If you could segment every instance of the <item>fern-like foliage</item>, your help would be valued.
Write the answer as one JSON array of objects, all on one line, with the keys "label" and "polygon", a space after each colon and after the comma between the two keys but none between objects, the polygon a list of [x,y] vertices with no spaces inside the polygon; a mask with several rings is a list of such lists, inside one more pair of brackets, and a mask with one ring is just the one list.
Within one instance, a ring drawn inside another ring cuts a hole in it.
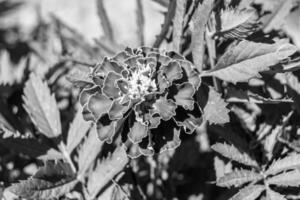
[{"label": "fern-like foliage", "polygon": [[253,33],[258,27],[258,15],[255,9],[242,9],[242,10],[235,8],[227,8],[215,14],[215,16],[211,18],[208,35],[212,37],[220,37],[226,39],[240,39],[245,38],[249,35]]}]

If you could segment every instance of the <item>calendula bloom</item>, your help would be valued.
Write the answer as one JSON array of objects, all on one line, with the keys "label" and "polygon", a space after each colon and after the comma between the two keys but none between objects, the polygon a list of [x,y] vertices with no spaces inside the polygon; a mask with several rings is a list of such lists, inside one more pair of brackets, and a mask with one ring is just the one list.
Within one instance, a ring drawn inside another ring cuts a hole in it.
[{"label": "calendula bloom", "polygon": [[135,49],[128,48],[111,58],[105,58],[102,63],[96,66],[91,73],[93,84],[87,86],[82,91],[80,97],[80,101],[83,106],[83,113],[84,119],[94,121],[97,125],[98,136],[102,140],[111,143],[115,137],[120,136],[122,142],[126,147],[132,158],[141,154],[147,155],[177,147],[180,143],[180,131],[192,133],[201,122],[201,118],[197,118],[193,116],[201,116],[198,104],[195,102],[193,97],[200,84],[200,79],[197,71],[191,63],[175,52],[161,51],[152,48],[142,47]]}]

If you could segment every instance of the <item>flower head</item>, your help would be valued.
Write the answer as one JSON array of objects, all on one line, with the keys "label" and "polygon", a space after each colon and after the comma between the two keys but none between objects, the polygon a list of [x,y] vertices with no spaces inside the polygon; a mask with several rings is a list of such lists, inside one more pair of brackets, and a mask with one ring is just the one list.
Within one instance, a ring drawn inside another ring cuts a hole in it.
[{"label": "flower head", "polygon": [[198,105],[194,101],[193,96],[200,84],[200,79],[197,71],[191,63],[175,52],[162,52],[157,49],[145,47],[135,49],[127,48],[112,58],[105,58],[102,63],[95,67],[91,74],[94,84],[83,89],[80,96],[80,101],[83,106],[83,115],[85,119],[94,121],[97,125],[98,134],[100,139],[109,143],[120,134],[122,142],[127,148],[129,154],[134,157],[143,154],[147,155],[177,147],[180,143],[179,135],[182,130],[191,134],[201,122],[201,118],[194,117],[201,115]]}]

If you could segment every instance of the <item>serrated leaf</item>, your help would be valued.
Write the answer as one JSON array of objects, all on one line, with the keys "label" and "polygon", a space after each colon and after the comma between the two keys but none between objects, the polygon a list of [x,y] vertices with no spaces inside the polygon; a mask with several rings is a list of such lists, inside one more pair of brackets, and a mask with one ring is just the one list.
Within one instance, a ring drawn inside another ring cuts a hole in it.
[{"label": "serrated leaf", "polygon": [[287,187],[296,187],[300,186],[300,172],[297,170],[291,170],[293,171],[284,172],[282,173],[267,179],[268,184],[280,186]]},{"label": "serrated leaf", "polygon": [[71,154],[71,153],[78,145],[84,137],[90,128],[91,127],[91,123],[84,120],[82,114],[82,108],[80,107],[77,112],[73,121],[70,126],[68,133],[67,142],[66,148],[68,153]]},{"label": "serrated leaf", "polygon": [[[106,159],[99,161],[95,169],[89,175],[87,185],[88,190],[92,197],[95,197],[101,189],[109,183],[118,173],[122,171],[128,162],[128,157],[123,147],[119,147],[113,152],[114,153],[106,158]],[[101,177],[101,179],[98,178]]]},{"label": "serrated leaf", "polygon": [[242,10],[235,8],[226,8],[220,12],[218,16],[219,20],[218,19],[212,20],[211,29],[209,33],[210,36],[215,37],[221,37],[225,39],[235,38],[240,39],[244,38],[253,33],[256,29],[258,25],[258,17],[257,13],[255,9],[240,9]]},{"label": "serrated leaf", "polygon": [[281,194],[274,191],[270,189],[267,189],[267,194],[268,200],[288,200],[283,196],[285,195],[281,195]]},{"label": "serrated leaf", "polygon": [[205,48],[204,37],[207,22],[209,18],[209,16],[213,7],[214,1],[212,0],[205,0],[201,3],[200,3],[195,11],[194,15],[192,17],[192,24],[191,28],[192,34],[192,43],[191,41],[192,50],[193,60],[197,69],[202,72],[202,67],[203,63],[204,55]]},{"label": "serrated leaf", "polygon": [[83,174],[90,168],[97,157],[103,146],[104,142],[100,141],[100,140],[98,137],[97,131],[95,126],[93,126],[90,130],[88,135],[85,138],[83,142],[77,149],[78,157],[77,161],[79,170],[79,174]]},{"label": "serrated leaf", "polygon": [[263,175],[257,173],[253,171],[245,170],[241,169],[243,170],[237,170],[230,173],[226,174],[222,177],[218,179],[217,180],[217,185],[221,187],[233,187],[231,186],[237,187],[241,186],[246,183],[258,181],[264,178]]},{"label": "serrated leaf", "polygon": [[14,132],[9,130],[0,124],[0,144],[16,152],[21,154],[25,154],[31,157],[33,157],[41,159],[59,159],[63,158],[62,154],[56,150],[45,144],[35,138],[28,136],[21,135],[19,132]]},{"label": "serrated leaf", "polygon": [[11,192],[22,198],[35,199],[51,199],[58,198],[63,195],[70,191],[78,182],[71,169],[69,165],[65,163],[59,161],[57,162],[49,161],[45,163],[45,166],[39,169],[36,174],[28,179],[12,185],[7,189]]},{"label": "serrated leaf", "polygon": [[291,103],[294,101],[291,99],[276,99],[266,98],[261,96],[257,94],[255,94],[249,91],[245,91],[237,89],[230,87],[232,88],[229,88],[227,93],[226,96],[226,100],[227,102],[231,102],[238,103],[236,102],[243,103],[247,103],[266,104],[270,104],[287,103]]},{"label": "serrated leaf", "polygon": [[239,192],[229,199],[230,200],[254,200],[261,195],[261,194],[265,189],[265,187],[261,185],[250,185],[240,190]]},{"label": "serrated leaf", "polygon": [[300,113],[300,107],[298,103],[300,100],[300,92],[299,94],[300,88],[300,83],[297,77],[291,72],[287,72],[289,73],[285,73],[285,79],[286,85],[288,90],[287,91],[290,96],[294,99],[294,105],[298,113]]},{"label": "serrated leaf", "polygon": [[276,174],[276,173],[290,169],[292,169],[296,167],[300,166],[300,154],[294,153],[290,155],[276,161],[271,164],[271,165],[265,173],[268,175],[272,174]]},{"label": "serrated leaf", "polygon": [[235,84],[238,82],[246,82],[250,79],[256,77],[260,77],[259,72],[265,71],[269,69],[269,67],[279,63],[280,61],[285,59],[296,52],[297,48],[293,45],[286,42],[286,40],[280,40],[272,44],[260,43],[249,41],[244,40],[237,45],[229,48],[216,64],[216,68],[211,70],[202,72],[201,76],[214,76],[225,81],[234,83]]},{"label": "serrated leaf", "polygon": [[229,161],[226,165],[224,161],[217,156],[215,156],[214,159],[214,167],[216,175],[216,178],[217,180],[222,177],[226,174],[232,172],[232,163],[230,162]]},{"label": "serrated leaf", "polygon": [[54,95],[51,95],[48,86],[42,82],[41,78],[35,75],[36,74],[31,74],[29,79],[25,84],[23,100],[24,100],[24,107],[28,114],[30,115],[31,119],[41,133],[50,138],[58,137],[61,133],[61,127],[60,116],[56,101]]},{"label": "serrated leaf", "polygon": [[256,161],[252,159],[249,155],[243,152],[242,152],[232,145],[231,145],[224,143],[216,143],[218,144],[214,144],[211,148],[215,151],[219,153],[225,157],[240,163],[245,165],[257,167],[258,165]]},{"label": "serrated leaf", "polygon": [[203,110],[203,118],[207,120],[211,124],[224,124],[228,122],[229,122],[229,109],[226,108],[227,104],[222,98],[220,93],[216,92],[212,87],[209,87],[209,91],[207,103],[205,106]]}]

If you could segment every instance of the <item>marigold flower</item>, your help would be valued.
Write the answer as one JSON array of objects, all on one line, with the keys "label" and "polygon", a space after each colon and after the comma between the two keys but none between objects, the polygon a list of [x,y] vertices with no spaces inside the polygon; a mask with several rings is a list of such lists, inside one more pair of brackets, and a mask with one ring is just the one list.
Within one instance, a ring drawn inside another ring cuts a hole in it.
[{"label": "marigold flower", "polygon": [[184,131],[191,134],[201,122],[201,113],[198,105],[194,100],[193,96],[200,85],[200,80],[198,72],[191,63],[175,52],[161,51],[157,49],[145,47],[141,47],[136,49],[127,48],[112,58],[105,58],[102,63],[96,66],[93,70],[91,74],[94,84],[90,87],[84,88],[80,95],[80,101],[83,106],[83,115],[85,120],[93,120],[97,125],[97,129],[100,139],[108,143],[112,142],[115,136],[120,134],[122,142],[126,147],[130,156],[135,157],[141,154],[150,155],[156,152],[161,152],[171,148],[176,148],[180,143],[180,132]]}]

